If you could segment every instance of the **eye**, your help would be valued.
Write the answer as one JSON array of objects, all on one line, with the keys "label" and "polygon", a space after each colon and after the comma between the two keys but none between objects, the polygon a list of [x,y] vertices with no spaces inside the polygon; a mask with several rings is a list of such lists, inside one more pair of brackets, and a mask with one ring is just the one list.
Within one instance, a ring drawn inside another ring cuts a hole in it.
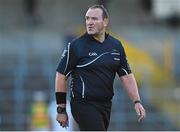
[{"label": "eye", "polygon": [[96,17],[92,17],[92,20],[98,20],[98,18]]},{"label": "eye", "polygon": [[86,16],[85,19],[85,20],[89,20],[90,17]]}]

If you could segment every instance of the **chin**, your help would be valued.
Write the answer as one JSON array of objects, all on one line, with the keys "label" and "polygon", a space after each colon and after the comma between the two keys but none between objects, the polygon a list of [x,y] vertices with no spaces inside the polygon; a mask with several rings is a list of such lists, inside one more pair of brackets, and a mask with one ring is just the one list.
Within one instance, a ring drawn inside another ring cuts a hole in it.
[{"label": "chin", "polygon": [[95,35],[93,33],[89,32],[87,33],[90,35]]},{"label": "chin", "polygon": [[90,31],[88,31],[86,32],[90,35],[95,35],[95,33]]}]

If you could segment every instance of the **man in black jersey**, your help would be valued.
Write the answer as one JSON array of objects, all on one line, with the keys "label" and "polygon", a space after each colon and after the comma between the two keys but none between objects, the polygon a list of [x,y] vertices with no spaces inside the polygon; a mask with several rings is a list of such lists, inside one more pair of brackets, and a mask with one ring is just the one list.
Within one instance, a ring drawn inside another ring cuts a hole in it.
[{"label": "man in black jersey", "polygon": [[129,96],[134,103],[136,111],[138,115],[138,122],[142,121],[145,117],[145,110],[142,106],[135,78],[130,69],[123,46],[122,46],[121,42],[105,32],[109,22],[107,10],[101,5],[94,5],[88,9],[85,16],[86,24],[86,28],[87,32],[78,38],[69,43],[63,53],[59,64],[57,68],[55,86],[55,92],[57,104],[57,120],[62,127],[66,127],[68,123],[68,116],[66,112],[66,91],[67,93],[66,82],[67,78],[71,75],[72,79],[70,87],[71,93],[71,111],[74,118],[79,126],[80,130],[107,130],[109,124],[111,109],[111,101],[114,94],[113,91],[113,83],[116,73],[119,75],[121,81]]}]

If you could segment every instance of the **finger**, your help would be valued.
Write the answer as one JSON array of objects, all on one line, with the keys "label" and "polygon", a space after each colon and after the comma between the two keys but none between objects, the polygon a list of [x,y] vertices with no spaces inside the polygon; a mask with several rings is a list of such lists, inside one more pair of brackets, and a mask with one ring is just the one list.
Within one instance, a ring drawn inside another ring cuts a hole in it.
[{"label": "finger", "polygon": [[141,114],[139,108],[137,108],[135,109],[138,116],[142,115]]},{"label": "finger", "polygon": [[64,127],[67,129],[68,128],[68,124],[67,123]]},{"label": "finger", "polygon": [[145,109],[143,110],[144,114],[144,119],[146,117],[146,113]]},{"label": "finger", "polygon": [[67,124],[63,123],[62,126],[63,128],[67,127]]},{"label": "finger", "polygon": [[143,115],[139,116],[138,121],[138,122],[142,122],[144,118],[144,116]]},{"label": "finger", "polygon": [[140,115],[138,115],[138,122],[140,122],[144,119],[145,115],[144,111],[142,109],[138,110],[140,111]]},{"label": "finger", "polygon": [[63,126],[63,123],[59,121],[58,124],[59,122],[60,126],[64,127]]},{"label": "finger", "polygon": [[59,122],[60,126],[62,126],[62,124],[63,123]]},{"label": "finger", "polygon": [[62,123],[59,121],[58,122],[61,126]]},{"label": "finger", "polygon": [[145,117],[145,111],[143,110],[141,110],[141,115],[139,117],[139,122],[141,122]]},{"label": "finger", "polygon": [[141,115],[145,116],[144,117],[145,119],[146,114],[145,109],[142,108],[140,111]]},{"label": "finger", "polygon": [[62,128],[66,128],[66,124],[61,123],[61,126]]},{"label": "finger", "polygon": [[68,127],[69,126],[68,121],[64,121],[64,123],[63,121],[61,126],[64,128],[64,127]]},{"label": "finger", "polygon": [[62,126],[64,126],[68,123],[65,121],[60,122],[62,123]]}]

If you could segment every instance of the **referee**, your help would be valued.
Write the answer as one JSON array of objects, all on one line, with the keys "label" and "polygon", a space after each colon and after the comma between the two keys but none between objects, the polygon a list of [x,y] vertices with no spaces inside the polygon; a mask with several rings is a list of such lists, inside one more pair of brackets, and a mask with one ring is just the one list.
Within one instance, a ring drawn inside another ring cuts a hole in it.
[{"label": "referee", "polygon": [[135,78],[134,77],[129,66],[124,49],[120,41],[119,41],[110,35],[106,33],[106,29],[108,25],[109,21],[108,13],[104,6],[100,5],[94,5],[88,9],[85,16],[86,26],[86,33],[69,43],[63,53],[59,64],[56,71],[55,90],[56,99],[57,107],[57,120],[63,128],[68,126],[68,116],[66,112],[66,91],[67,93],[66,82],[67,78],[71,75],[72,79],[70,87],[71,93],[71,111],[73,116],[75,120],[78,124],[80,129],[84,131],[89,130],[89,131],[93,130],[100,131],[107,130],[109,125],[111,109],[112,102],[111,101],[114,94],[113,91],[113,83],[116,73],[118,74],[121,81],[129,96],[134,103],[136,111],[138,115],[138,122],[142,121],[145,117],[145,110],[142,106]]}]

